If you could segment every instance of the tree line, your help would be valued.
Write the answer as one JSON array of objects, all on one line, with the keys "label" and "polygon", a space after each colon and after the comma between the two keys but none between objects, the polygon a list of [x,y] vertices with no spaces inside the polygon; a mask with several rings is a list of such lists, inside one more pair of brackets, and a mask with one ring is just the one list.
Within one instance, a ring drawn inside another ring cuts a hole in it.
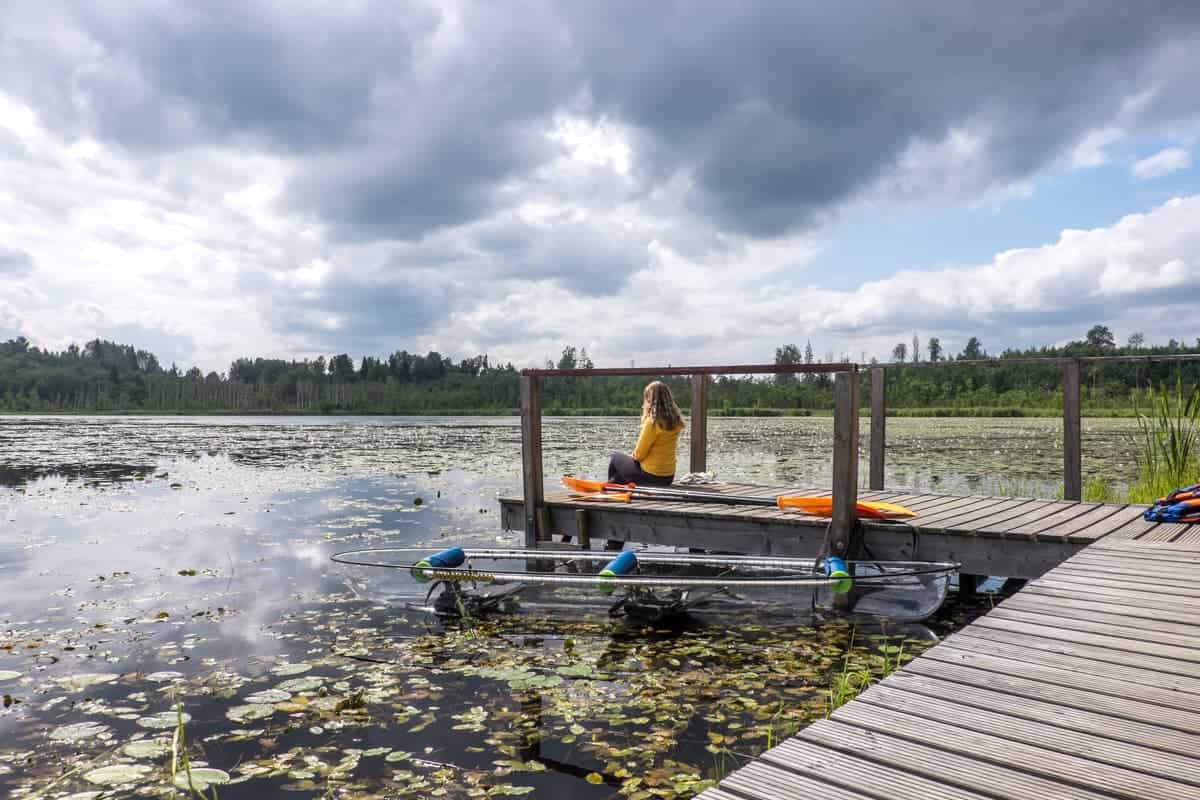
[{"label": "tree line", "polygon": [[[496,364],[486,354],[455,360],[436,352],[420,354],[399,350],[385,357],[338,355],[299,360],[238,358],[224,374],[162,365],[154,353],[99,338],[58,352],[36,348],[22,337],[0,343],[0,411],[17,412],[342,413],[421,414],[450,413],[513,413],[519,406],[519,371],[510,363]],[[1097,325],[1080,340],[1058,347],[1003,350],[996,365],[932,369],[917,368],[912,353],[928,354],[926,361],[971,361],[989,357],[981,340],[972,336],[958,354],[945,354],[938,337],[899,343],[888,366],[888,407],[896,412],[967,413],[1013,413],[1061,408],[1061,368],[1055,365],[1004,365],[1004,359],[1096,355],[1200,353],[1200,338],[1192,347],[1173,340],[1162,346],[1147,346],[1139,333],[1119,347],[1108,328]],[[709,408],[713,414],[802,414],[827,412],[832,406],[831,376],[812,374],[714,377]],[[1200,363],[1108,364],[1085,369],[1084,407],[1093,410],[1128,410],[1147,387],[1180,378],[1189,385],[1200,383]],[[543,399],[545,413],[618,414],[635,412],[640,406],[644,378],[564,377],[545,381]],[[810,342],[802,349],[791,343],[775,349],[775,363],[799,365],[833,361],[832,354],[817,360]],[[585,349],[569,345],[547,367],[589,370],[595,366]],[[687,378],[667,378],[684,409],[691,403]],[[870,383],[864,374],[862,403],[868,405]]]}]

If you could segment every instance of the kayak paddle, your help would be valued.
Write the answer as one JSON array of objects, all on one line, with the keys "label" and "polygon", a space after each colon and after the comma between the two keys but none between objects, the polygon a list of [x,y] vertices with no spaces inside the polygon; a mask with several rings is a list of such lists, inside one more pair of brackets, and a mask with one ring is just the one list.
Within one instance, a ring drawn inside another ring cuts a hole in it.
[{"label": "kayak paddle", "polygon": [[[753,497],[687,490],[665,487],[652,487],[594,481],[564,476],[561,482],[574,493],[588,495],[597,499],[601,497],[619,497],[621,502],[629,502],[634,496],[650,499],[697,503],[768,506],[784,510],[797,510],[814,516],[831,516],[833,511],[833,499],[828,497],[801,496]],[[856,515],[860,517],[883,519],[914,516],[914,512],[898,504],[879,502],[859,501],[856,507]]]}]

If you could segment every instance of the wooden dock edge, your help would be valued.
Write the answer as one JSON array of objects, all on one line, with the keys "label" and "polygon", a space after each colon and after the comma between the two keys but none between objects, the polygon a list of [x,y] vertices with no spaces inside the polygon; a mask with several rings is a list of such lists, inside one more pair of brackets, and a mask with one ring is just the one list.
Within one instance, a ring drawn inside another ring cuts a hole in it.
[{"label": "wooden dock edge", "polygon": [[1194,800],[1200,796],[1200,542],[1161,543],[1128,539],[1097,541],[837,711],[827,720],[818,720],[698,796],[699,800],[893,800],[900,797],[951,800],[1078,798],[1084,800]]}]

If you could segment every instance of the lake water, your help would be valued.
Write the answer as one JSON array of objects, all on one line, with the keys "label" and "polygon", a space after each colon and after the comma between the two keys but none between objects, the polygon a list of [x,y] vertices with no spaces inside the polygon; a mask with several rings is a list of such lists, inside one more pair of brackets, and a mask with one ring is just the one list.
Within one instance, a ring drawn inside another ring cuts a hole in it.
[{"label": "lake water", "polygon": [[[988,606],[950,604],[928,624],[880,630],[832,622],[815,625],[685,625],[649,630],[600,617],[566,620],[513,615],[477,625],[443,622],[421,611],[357,598],[328,556],[339,550],[375,546],[516,545],[519,536],[498,529],[496,496],[520,489],[520,425],[509,418],[0,418],[0,797],[160,796],[171,785],[169,746],[181,708],[194,776],[229,775],[220,797],[352,795],[390,797],[686,797],[826,710],[831,679],[847,663],[868,665],[913,654]],[[890,420],[889,486],[1053,496],[1060,482],[1061,424],[1054,420],[896,420]],[[830,419],[711,419],[709,468],[723,479],[821,483],[829,481]],[[608,451],[632,447],[632,419],[546,419],[545,474],[603,474]],[[1085,470],[1119,483],[1131,477],[1126,421],[1086,420]]]}]

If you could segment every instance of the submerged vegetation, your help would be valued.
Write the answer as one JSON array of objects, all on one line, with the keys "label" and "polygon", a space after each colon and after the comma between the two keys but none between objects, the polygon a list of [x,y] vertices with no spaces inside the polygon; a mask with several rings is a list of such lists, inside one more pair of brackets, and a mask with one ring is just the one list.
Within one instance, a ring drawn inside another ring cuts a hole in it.
[{"label": "submerged vegetation", "polygon": [[[42,350],[20,338],[0,343],[0,412],[284,413],[469,414],[513,414],[519,406],[519,372],[511,363],[497,364],[484,354],[456,360],[434,351],[423,355],[400,350],[383,357],[341,355],[298,360],[239,358],[223,373],[163,365],[154,353],[99,339],[58,352]],[[1106,327],[1094,326],[1083,340],[1056,347],[1003,351],[994,365],[925,369],[930,362],[970,361],[989,356],[974,336],[956,357],[944,354],[936,338],[930,338],[928,358],[918,367],[901,352],[888,365],[888,409],[895,416],[957,416],[1010,417],[1059,415],[1062,407],[1061,368],[1056,365],[1004,364],[1005,359],[1075,356],[1200,354],[1200,340],[1193,347],[1173,340],[1162,346],[1145,346],[1140,337],[1125,347],[1117,347]],[[829,374],[792,375],[717,377],[713,383],[709,412],[715,416],[800,416],[828,413],[833,405]],[[1166,364],[1121,363],[1086,367],[1081,391],[1083,408],[1090,415],[1133,415],[1137,406],[1146,402],[1147,386],[1178,376],[1187,387],[1200,386],[1200,363]],[[639,412],[644,378],[566,377],[546,381],[542,407],[550,415],[632,415]],[[775,352],[776,364],[819,364],[810,346],[784,345]],[[543,366],[587,370],[595,366],[585,349],[566,346],[557,361]],[[670,378],[677,399],[686,410],[691,400],[686,378]],[[870,379],[863,376],[862,406],[869,409]],[[823,361],[850,361],[850,356],[827,353]]]}]

